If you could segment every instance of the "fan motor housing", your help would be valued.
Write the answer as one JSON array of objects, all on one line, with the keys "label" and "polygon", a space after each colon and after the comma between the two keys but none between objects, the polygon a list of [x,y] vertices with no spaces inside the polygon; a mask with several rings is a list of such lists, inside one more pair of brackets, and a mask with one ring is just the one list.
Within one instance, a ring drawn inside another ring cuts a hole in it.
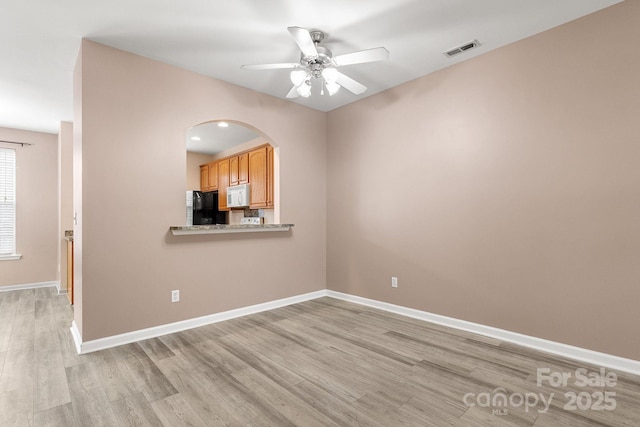
[{"label": "fan motor housing", "polygon": [[328,49],[322,46],[319,46],[319,43],[322,42],[325,36],[324,32],[316,30],[317,31],[310,31],[309,34],[315,46],[318,56],[316,57],[306,57],[302,52],[300,61],[301,65],[308,67],[313,69],[312,64],[319,64],[323,68],[327,66],[331,65],[332,57],[332,52]]},{"label": "fan motor housing", "polygon": [[323,68],[330,66],[332,63],[332,52],[328,49],[324,47],[316,45],[316,49],[318,53],[318,57],[305,57],[303,53],[301,56],[300,63],[305,67],[309,68],[313,71],[318,68],[320,73]]}]

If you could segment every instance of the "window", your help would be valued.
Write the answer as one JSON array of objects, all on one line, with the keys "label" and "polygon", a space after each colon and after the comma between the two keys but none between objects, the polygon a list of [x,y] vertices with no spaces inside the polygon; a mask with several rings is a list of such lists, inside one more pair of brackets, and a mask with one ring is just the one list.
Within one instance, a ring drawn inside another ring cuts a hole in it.
[{"label": "window", "polygon": [[16,204],[15,192],[16,170],[16,159],[15,150],[6,148],[0,148],[0,259],[15,259],[19,256],[15,255],[16,247],[15,230]]}]

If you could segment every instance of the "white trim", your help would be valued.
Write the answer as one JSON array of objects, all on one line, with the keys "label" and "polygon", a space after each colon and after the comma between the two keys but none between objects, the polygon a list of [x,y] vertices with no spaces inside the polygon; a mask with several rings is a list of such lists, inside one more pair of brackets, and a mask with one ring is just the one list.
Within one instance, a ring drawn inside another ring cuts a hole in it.
[{"label": "white trim", "polygon": [[82,338],[76,323],[73,319],[72,324],[70,331],[71,333],[73,338],[77,353],[81,355]]},{"label": "white trim", "polygon": [[327,296],[379,309],[397,314],[466,331],[510,342],[541,351],[596,365],[630,373],[636,375],[640,375],[640,361],[621,357],[547,340],[497,328],[444,316],[410,308],[348,294],[327,290]]},{"label": "white trim", "polygon": [[48,282],[43,282],[27,284],[19,285],[0,286],[0,292],[9,291],[40,288],[49,287],[57,287],[59,286],[57,281],[52,281]]},{"label": "white trim", "polygon": [[59,296],[60,295],[65,295],[67,294],[67,290],[66,287],[64,288],[61,287],[61,285],[60,281],[56,281],[56,288]]},{"label": "white trim", "polygon": [[0,255],[0,261],[8,261],[17,260],[21,259],[22,255],[20,254],[13,254],[9,255]]},{"label": "white trim", "polygon": [[83,342],[76,324],[72,322],[71,332],[73,336],[78,354],[84,354],[143,340],[223,321],[261,312],[319,298],[327,295],[326,290],[318,291],[268,302],[227,311],[159,326],[130,332],[89,341]]},{"label": "white trim", "polygon": [[633,374],[640,375],[640,361],[599,352],[526,335],[480,324],[379,301],[329,290],[323,290],[305,294],[200,317],[90,341],[84,343],[74,320],[71,330],[78,354],[84,354],[138,341],[168,334],[261,312],[326,296],[375,308],[401,315],[481,335],[495,338],[559,356]]}]

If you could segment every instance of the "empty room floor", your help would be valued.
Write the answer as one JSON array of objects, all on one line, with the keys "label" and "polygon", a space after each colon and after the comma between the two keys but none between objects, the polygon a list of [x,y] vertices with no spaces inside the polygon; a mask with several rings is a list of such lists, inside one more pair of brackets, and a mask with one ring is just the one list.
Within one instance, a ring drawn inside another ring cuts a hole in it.
[{"label": "empty room floor", "polygon": [[[463,426],[640,426],[640,377],[572,361],[493,339],[330,298],[323,298],[236,319],[84,355],[77,355],[69,330],[73,314],[65,295],[57,295],[54,287],[0,293],[0,426],[124,426],[128,425],[179,426]],[[569,377],[566,386],[558,379]]]}]

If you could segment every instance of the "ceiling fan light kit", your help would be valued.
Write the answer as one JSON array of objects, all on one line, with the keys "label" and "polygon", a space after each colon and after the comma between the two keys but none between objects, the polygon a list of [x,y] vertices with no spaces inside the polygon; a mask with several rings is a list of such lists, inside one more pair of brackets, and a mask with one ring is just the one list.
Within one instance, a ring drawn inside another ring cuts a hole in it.
[{"label": "ceiling fan light kit", "polygon": [[332,96],[338,92],[341,86],[338,83],[334,82],[333,83],[325,81],[325,85],[330,96]]},{"label": "ceiling fan light kit", "polygon": [[303,70],[295,70],[290,73],[290,77],[291,81],[295,86],[299,86],[304,83],[307,78],[307,72]]},{"label": "ceiling fan light kit", "polygon": [[307,97],[311,96],[312,86],[312,80],[321,79],[321,96],[326,88],[329,95],[333,96],[342,87],[357,95],[364,93],[367,87],[337,70],[340,66],[387,60],[390,53],[383,47],[359,51],[334,57],[331,51],[325,47],[319,45],[326,35],[321,31],[311,31],[298,27],[289,27],[288,31],[295,40],[301,51],[299,63],[283,63],[248,65],[242,65],[243,69],[263,70],[270,69],[295,69],[289,74],[293,86],[286,96],[288,98]]},{"label": "ceiling fan light kit", "polygon": [[311,95],[311,85],[309,81],[306,81],[300,85],[296,87],[296,91],[298,95],[307,98]]},{"label": "ceiling fan light kit", "polygon": [[338,70],[335,68],[326,68],[322,70],[322,76],[325,80],[326,82],[331,83],[336,83],[338,76]]}]

